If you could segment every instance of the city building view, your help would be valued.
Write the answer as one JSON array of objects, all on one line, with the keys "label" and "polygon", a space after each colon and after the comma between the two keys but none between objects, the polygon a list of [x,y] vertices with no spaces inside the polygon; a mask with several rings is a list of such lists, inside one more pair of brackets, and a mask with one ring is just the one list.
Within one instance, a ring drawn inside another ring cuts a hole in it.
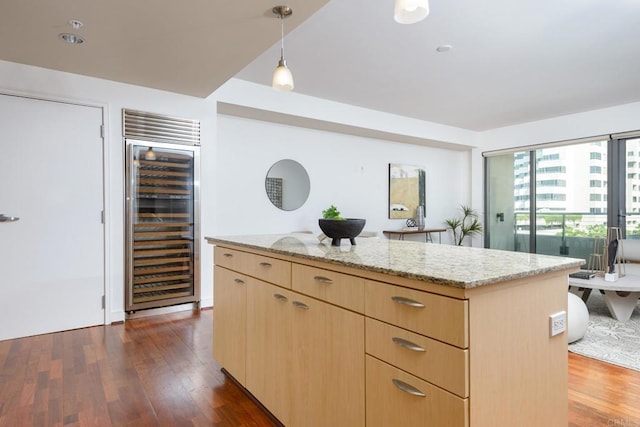
[{"label": "city building view", "polygon": [[[530,151],[523,151],[488,158],[487,168],[489,173],[487,219],[499,218],[488,230],[489,247],[555,255],[564,255],[586,259],[608,239],[609,229],[607,208],[612,188],[609,184],[610,179],[619,180],[621,195],[618,208],[620,223],[615,225],[619,230],[612,231],[628,238],[640,238],[640,139],[613,141],[620,150],[619,160],[609,158],[609,140],[604,139],[577,144],[552,146]],[[503,191],[512,185],[513,200],[508,200],[498,195]],[[533,244],[531,238],[532,229],[536,230]],[[535,204],[532,212],[532,198],[535,193]],[[609,164],[615,165],[610,172]]]}]

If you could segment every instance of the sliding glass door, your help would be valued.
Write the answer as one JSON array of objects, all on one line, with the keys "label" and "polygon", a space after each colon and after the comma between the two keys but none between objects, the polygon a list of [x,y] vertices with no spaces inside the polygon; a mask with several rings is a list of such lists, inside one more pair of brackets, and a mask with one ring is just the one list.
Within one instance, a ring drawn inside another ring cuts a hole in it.
[{"label": "sliding glass door", "polygon": [[524,151],[486,158],[486,174],[487,178],[486,193],[486,229],[487,247],[515,251],[530,252],[529,238],[531,229],[530,224],[530,156],[528,151]]},{"label": "sliding glass door", "polygon": [[620,141],[626,151],[625,163],[626,167],[625,172],[625,194],[624,211],[621,215],[626,219],[623,223],[626,230],[626,237],[631,238],[640,239],[640,138]]},{"label": "sliding glass door", "polygon": [[596,237],[605,237],[607,232],[607,141],[595,141],[588,143],[540,149],[534,152],[536,160],[536,213],[536,253],[555,255],[562,255],[580,258],[587,260],[593,251]]},{"label": "sliding glass door", "polygon": [[[486,158],[486,247],[544,254],[570,256],[587,260],[594,249],[595,237],[606,237],[607,223],[608,158],[607,154],[608,140],[602,140],[570,145],[549,147],[492,156]],[[640,208],[636,220],[640,221]]]}]

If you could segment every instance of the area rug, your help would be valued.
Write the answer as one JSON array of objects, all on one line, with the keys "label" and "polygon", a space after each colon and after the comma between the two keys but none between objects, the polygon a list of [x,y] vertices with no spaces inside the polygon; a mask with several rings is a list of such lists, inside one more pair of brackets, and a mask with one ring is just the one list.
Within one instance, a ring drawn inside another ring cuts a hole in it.
[{"label": "area rug", "polygon": [[589,313],[589,324],[584,338],[569,345],[569,351],[617,365],[640,371],[640,306],[637,305],[630,319],[624,323],[611,317],[601,294],[597,291],[593,291],[587,302],[587,306]]}]

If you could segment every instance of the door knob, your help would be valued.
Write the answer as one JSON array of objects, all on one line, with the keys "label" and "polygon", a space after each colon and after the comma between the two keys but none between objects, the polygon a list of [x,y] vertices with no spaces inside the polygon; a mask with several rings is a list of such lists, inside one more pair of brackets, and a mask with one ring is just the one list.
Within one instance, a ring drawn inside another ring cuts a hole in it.
[{"label": "door knob", "polygon": [[0,222],[11,222],[18,221],[19,219],[18,217],[8,216],[3,215],[5,214],[0,214]]}]

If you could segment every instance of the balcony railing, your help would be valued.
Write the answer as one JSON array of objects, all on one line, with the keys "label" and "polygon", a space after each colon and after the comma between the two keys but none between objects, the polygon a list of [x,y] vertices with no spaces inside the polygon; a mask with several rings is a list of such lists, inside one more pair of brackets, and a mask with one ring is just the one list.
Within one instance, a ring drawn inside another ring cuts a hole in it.
[{"label": "balcony railing", "polygon": [[[600,252],[602,245],[594,249],[594,243],[597,237],[606,239],[607,233],[607,213],[566,212],[546,212],[536,214],[536,252],[540,254],[567,256],[588,260],[590,255],[596,251]],[[529,240],[530,230],[530,216],[528,212],[515,212],[514,217],[514,247],[515,251],[530,252]],[[636,214],[626,214],[626,239],[640,239],[640,213]]]}]

